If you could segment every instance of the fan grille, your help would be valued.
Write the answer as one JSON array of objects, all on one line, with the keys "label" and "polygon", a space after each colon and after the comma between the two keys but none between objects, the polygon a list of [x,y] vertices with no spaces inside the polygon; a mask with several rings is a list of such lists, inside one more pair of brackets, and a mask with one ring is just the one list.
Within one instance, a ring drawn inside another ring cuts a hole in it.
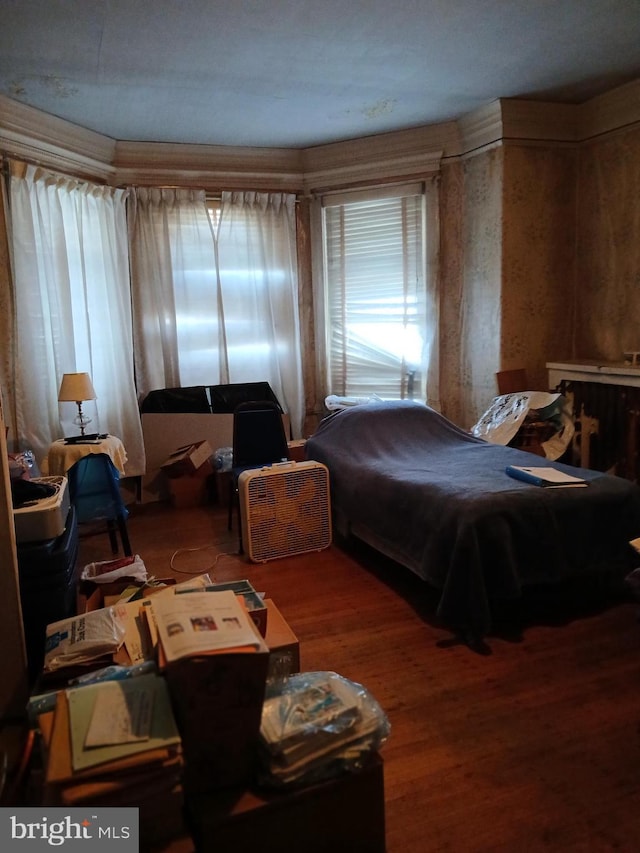
[{"label": "fan grille", "polygon": [[319,463],[307,462],[292,465],[281,472],[272,468],[254,472],[245,472],[240,479],[240,499],[244,530],[243,535],[249,558],[257,563],[286,556],[324,549],[330,545],[332,537],[329,492],[329,479],[327,467]]}]

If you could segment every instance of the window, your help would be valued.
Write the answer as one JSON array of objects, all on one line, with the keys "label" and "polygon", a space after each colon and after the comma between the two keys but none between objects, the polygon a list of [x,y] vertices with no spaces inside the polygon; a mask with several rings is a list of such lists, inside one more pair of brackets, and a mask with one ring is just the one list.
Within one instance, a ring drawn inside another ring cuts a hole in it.
[{"label": "window", "polygon": [[424,397],[426,376],[425,351],[427,302],[425,288],[424,194],[420,185],[408,187],[324,197],[323,206],[323,235],[327,380],[329,393],[344,396],[367,396],[373,394],[390,399]]}]

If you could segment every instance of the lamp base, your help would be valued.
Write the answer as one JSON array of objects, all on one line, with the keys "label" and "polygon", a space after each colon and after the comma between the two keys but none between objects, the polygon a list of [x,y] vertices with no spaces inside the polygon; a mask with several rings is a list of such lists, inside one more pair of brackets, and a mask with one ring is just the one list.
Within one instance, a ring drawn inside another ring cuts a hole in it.
[{"label": "lamp base", "polygon": [[80,433],[81,437],[85,437],[85,429],[92,420],[91,418],[84,415],[82,411],[82,401],[76,401],[78,408],[78,415],[73,419],[73,423],[80,427]]}]

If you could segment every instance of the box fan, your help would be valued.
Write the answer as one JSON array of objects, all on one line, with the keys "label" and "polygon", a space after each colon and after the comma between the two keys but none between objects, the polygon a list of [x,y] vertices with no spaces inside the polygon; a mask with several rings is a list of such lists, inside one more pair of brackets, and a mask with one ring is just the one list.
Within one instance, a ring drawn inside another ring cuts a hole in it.
[{"label": "box fan", "polygon": [[319,551],[329,546],[332,540],[331,517],[328,469],[323,464],[312,461],[300,462],[287,462],[257,469],[246,470],[239,475],[238,485],[243,542],[249,559],[255,562],[264,562],[274,559],[312,551]]}]

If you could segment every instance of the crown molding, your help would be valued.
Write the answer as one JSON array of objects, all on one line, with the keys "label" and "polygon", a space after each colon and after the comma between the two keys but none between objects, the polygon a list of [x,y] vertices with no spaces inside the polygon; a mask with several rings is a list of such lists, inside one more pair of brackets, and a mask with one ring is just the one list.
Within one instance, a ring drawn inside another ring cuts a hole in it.
[{"label": "crown molding", "polygon": [[501,140],[503,136],[502,105],[501,100],[496,100],[462,117],[457,122],[459,133],[460,146],[457,155],[464,155],[493,144]]},{"label": "crown molding", "polygon": [[519,99],[500,99],[460,118],[457,122],[460,134],[460,154],[467,155],[493,144],[508,141],[536,144],[552,143],[568,145],[579,145],[591,139],[640,123],[640,78],[581,104],[565,104]]},{"label": "crown molding", "polygon": [[183,144],[131,142],[116,142],[114,165],[115,180],[118,185],[130,185],[134,184],[155,185],[179,184],[185,186],[244,188],[298,191],[302,188],[302,159],[300,150],[276,148],[260,148]]},{"label": "crown molding", "polygon": [[586,141],[598,136],[617,131],[640,122],[640,78],[616,88],[581,105],[581,121],[580,125],[581,139]]},{"label": "crown molding", "polygon": [[7,155],[27,160],[57,171],[70,172],[74,175],[92,178],[109,183],[113,172],[112,162],[115,148],[115,140],[85,129],[64,120],[0,95],[0,147]]},{"label": "crown molding", "polygon": [[458,122],[460,130],[461,154],[465,156],[506,141],[576,143],[578,135],[579,109],[576,105],[568,105],[520,99],[499,99],[461,118]]},{"label": "crown molding", "polygon": [[304,189],[308,193],[317,192],[328,187],[348,186],[373,181],[425,175],[438,170],[443,156],[457,151],[460,145],[456,122],[451,122],[312,147],[303,150]]},{"label": "crown molding", "polygon": [[503,140],[527,140],[547,142],[576,143],[579,139],[579,106],[572,104],[562,104],[520,99],[501,99]]},{"label": "crown molding", "polygon": [[521,99],[498,99],[454,121],[301,149],[244,148],[240,147],[117,141],[0,95],[0,149],[6,154],[61,171],[119,186],[135,184],[197,186],[206,188],[269,189],[309,193],[327,188],[423,176],[438,170],[442,159],[468,156],[504,142],[575,145],[640,123],[640,78],[580,105],[551,103]]}]

